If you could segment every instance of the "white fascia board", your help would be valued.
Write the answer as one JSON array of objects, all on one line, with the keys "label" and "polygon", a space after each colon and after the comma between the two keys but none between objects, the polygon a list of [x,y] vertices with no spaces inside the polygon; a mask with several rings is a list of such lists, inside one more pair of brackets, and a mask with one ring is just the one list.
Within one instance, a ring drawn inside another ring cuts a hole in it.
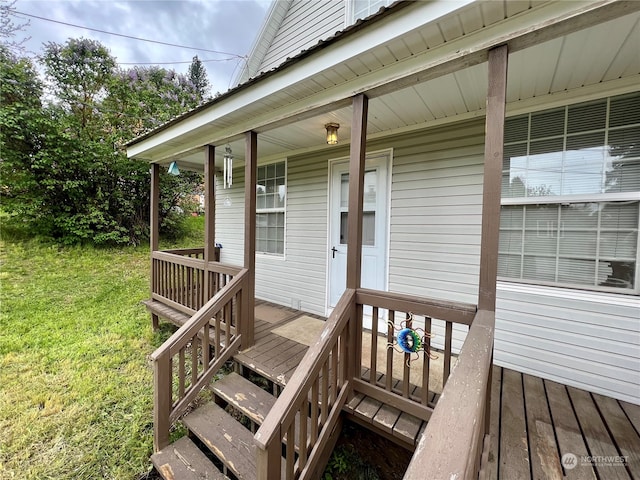
[{"label": "white fascia board", "polygon": [[475,0],[437,1],[433,2],[416,2],[412,7],[406,8],[376,23],[374,29],[365,28],[356,34],[349,36],[349,41],[338,42],[296,63],[295,68],[288,68],[269,77],[217,104],[128,148],[128,157],[144,156],[145,151],[202,126],[215,121],[239,109],[258,101],[301,81],[319,72],[330,68],[414,29],[475,2]]}]

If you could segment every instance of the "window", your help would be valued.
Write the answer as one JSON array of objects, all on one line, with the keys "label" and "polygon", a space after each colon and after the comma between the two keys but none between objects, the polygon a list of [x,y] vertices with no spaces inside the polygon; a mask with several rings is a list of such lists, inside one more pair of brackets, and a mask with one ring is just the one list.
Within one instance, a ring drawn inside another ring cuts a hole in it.
[{"label": "window", "polygon": [[498,273],[501,278],[539,283],[609,290],[613,288],[631,292],[638,292],[638,230],[640,214],[640,93],[622,96],[509,118],[506,122],[502,188],[502,200]]},{"label": "window", "polygon": [[256,210],[256,251],[262,253],[284,255],[285,208],[286,202],[286,164],[285,161],[257,167]]},{"label": "window", "polygon": [[394,2],[396,0],[349,0],[347,3],[347,25],[355,23],[358,19],[362,19],[374,14],[377,13],[380,8],[387,6]]}]

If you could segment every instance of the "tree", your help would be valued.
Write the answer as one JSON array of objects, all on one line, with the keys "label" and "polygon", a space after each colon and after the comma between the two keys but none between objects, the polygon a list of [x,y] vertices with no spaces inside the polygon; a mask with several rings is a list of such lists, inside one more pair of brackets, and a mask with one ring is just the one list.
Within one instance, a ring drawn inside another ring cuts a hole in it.
[{"label": "tree", "polygon": [[16,57],[6,46],[0,46],[0,198],[5,209],[24,211],[31,204],[23,199],[24,195],[36,187],[30,171],[30,162],[40,149],[49,127],[41,105],[42,86],[34,66],[29,59]]},{"label": "tree", "polygon": [[207,97],[209,88],[209,83],[206,70],[203,65],[198,56],[194,56],[188,70],[188,75],[191,82],[197,91],[198,97],[198,103],[202,103]]},{"label": "tree", "polygon": [[[64,44],[48,43],[41,61],[54,96],[42,105],[43,87],[31,62],[14,56],[4,46],[0,51],[0,70],[2,85],[0,111],[0,192],[5,210],[17,215],[34,230],[65,243],[90,242],[97,244],[138,244],[148,235],[150,175],[148,163],[126,158],[123,146],[126,141],[197,105],[199,95],[187,76],[157,67],[137,67],[127,70],[117,70],[115,60],[104,46],[92,40],[70,39]],[[161,211],[165,213],[163,231],[179,226],[173,207],[202,182],[199,175],[185,173],[177,177],[164,175],[162,179]]]},{"label": "tree", "polygon": [[23,21],[20,23],[14,23],[13,18],[17,16],[15,8],[16,0],[11,1],[5,0],[0,0],[0,37],[2,40],[2,45],[11,53],[15,55],[24,54],[25,50],[24,43],[30,39],[30,37],[26,37],[21,40],[15,40],[15,37],[18,32],[22,32],[31,23],[27,20]]}]

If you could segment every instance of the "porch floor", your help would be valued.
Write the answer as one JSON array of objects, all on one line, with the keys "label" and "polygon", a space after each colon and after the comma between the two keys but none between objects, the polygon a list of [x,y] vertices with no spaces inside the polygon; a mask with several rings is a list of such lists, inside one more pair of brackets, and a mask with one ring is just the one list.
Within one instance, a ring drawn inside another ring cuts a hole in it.
[{"label": "porch floor", "polygon": [[[507,369],[494,366],[492,388],[490,441],[488,457],[484,459],[481,478],[493,480],[532,479],[640,479],[640,406],[632,404]],[[236,360],[244,366],[263,375],[281,387],[286,384],[307,351],[308,346],[273,332],[277,328],[305,314],[323,321],[325,318],[256,300],[255,346],[234,356]]]},{"label": "porch floor", "polygon": [[[489,455],[483,466],[484,479],[585,479],[640,479],[640,406],[634,405],[537,377],[494,366],[493,372]],[[619,457],[626,457],[625,462]]]}]

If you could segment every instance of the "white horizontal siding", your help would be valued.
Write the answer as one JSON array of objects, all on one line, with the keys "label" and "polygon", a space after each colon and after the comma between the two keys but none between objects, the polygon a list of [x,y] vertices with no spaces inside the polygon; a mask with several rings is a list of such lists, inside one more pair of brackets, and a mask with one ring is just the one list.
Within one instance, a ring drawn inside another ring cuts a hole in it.
[{"label": "white horizontal siding", "polygon": [[551,379],[562,383],[635,403],[640,403],[640,301],[639,297],[499,282],[496,318],[495,362],[499,365]]},{"label": "white horizontal siding", "polygon": [[311,0],[294,0],[276,35],[264,57],[259,71],[266,71],[276,67],[288,58],[292,57],[316,44],[321,40],[326,39],[344,28],[345,12],[344,1],[340,0],[325,1]]},{"label": "white horizontal siding", "polygon": [[[480,121],[434,130],[426,134],[400,138],[394,144],[394,160],[392,182],[389,275],[389,290],[453,301],[477,304],[477,291],[479,263],[482,192],[483,125]],[[434,322],[432,326],[433,344],[436,348],[444,348],[444,323]],[[459,351],[468,331],[467,327],[454,326],[452,347],[455,352]]]}]

